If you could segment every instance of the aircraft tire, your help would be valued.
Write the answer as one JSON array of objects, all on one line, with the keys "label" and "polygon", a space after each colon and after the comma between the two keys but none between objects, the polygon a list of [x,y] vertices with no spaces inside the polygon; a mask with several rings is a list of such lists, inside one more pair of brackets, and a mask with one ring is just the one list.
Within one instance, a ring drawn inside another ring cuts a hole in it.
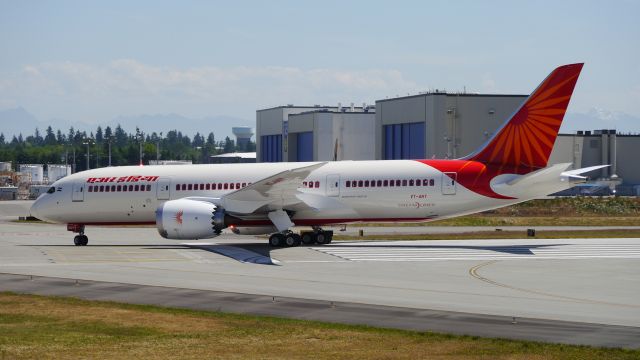
[{"label": "aircraft tire", "polygon": [[301,242],[306,245],[311,245],[316,243],[316,237],[314,233],[312,232],[305,232],[301,237]]},{"label": "aircraft tire", "polygon": [[82,246],[82,242],[81,237],[80,235],[76,235],[74,238],[74,245],[77,246]]},{"label": "aircraft tire", "polygon": [[284,245],[288,247],[295,247],[300,245],[301,243],[301,239],[300,235],[293,233],[286,235],[284,242]]},{"label": "aircraft tire", "polygon": [[279,233],[274,233],[276,234],[272,234],[269,238],[269,245],[272,247],[280,247],[284,245],[285,240],[284,235],[283,235]]},{"label": "aircraft tire", "polygon": [[330,241],[329,237],[326,235],[324,231],[320,231],[322,232],[318,232],[316,236],[316,242],[321,245],[328,244]]},{"label": "aircraft tire", "polygon": [[86,246],[88,243],[88,237],[86,235],[82,235],[80,236],[81,240],[81,246]]}]

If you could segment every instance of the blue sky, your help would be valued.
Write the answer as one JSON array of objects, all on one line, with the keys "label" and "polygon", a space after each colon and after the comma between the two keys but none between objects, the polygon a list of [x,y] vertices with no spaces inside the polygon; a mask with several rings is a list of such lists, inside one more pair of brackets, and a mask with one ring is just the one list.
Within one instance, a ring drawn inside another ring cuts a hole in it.
[{"label": "blue sky", "polygon": [[432,89],[462,90],[495,93],[529,93],[556,66],[577,61],[586,63],[569,110],[573,112],[605,111],[640,116],[640,1],[527,1],[458,1],[454,2],[400,1],[326,1],[309,3],[300,1],[102,1],[0,1],[0,110],[22,106],[42,120],[62,119],[92,123],[106,122],[118,116],[175,113],[190,117],[225,115],[244,119],[252,126],[256,109],[292,103],[301,104],[373,103],[377,99]]}]

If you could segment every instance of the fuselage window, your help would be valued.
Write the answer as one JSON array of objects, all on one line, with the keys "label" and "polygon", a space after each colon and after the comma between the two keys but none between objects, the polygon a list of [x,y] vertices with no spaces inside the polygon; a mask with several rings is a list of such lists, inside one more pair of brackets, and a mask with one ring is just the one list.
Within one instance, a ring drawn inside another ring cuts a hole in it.
[{"label": "fuselage window", "polygon": [[117,191],[120,192],[122,187],[121,185],[117,185],[116,188]]},{"label": "fuselage window", "polygon": [[395,183],[396,187],[402,186],[401,185],[401,180],[395,180]]},{"label": "fuselage window", "polygon": [[428,186],[429,184],[429,183],[428,179],[423,179],[423,186]]},{"label": "fuselage window", "polygon": [[346,187],[350,187],[350,182],[348,179],[345,184]]},{"label": "fuselage window", "polygon": [[234,188],[239,189],[240,189],[240,183],[236,183],[236,187]]},{"label": "fuselage window", "polygon": [[130,192],[133,191],[133,185],[129,185],[128,187],[128,191]]},{"label": "fuselage window", "polygon": [[405,179],[406,180],[402,180],[402,186],[407,186],[407,180]]},{"label": "fuselage window", "polygon": [[147,185],[146,186],[146,191],[151,191],[151,185],[149,184]]},{"label": "fuselage window", "polygon": [[[88,186],[88,192],[92,192],[93,188],[93,186]],[[47,193],[51,193],[48,189]],[[55,193],[55,189],[54,187],[54,191]]]},{"label": "fuselage window", "polygon": [[105,186],[105,192],[110,192],[110,186],[106,185],[108,186]]},{"label": "fuselage window", "polygon": [[136,184],[134,187],[134,191],[139,191],[139,185]]},{"label": "fuselage window", "polygon": [[223,184],[222,183],[218,183],[217,185],[217,189],[220,190],[222,189]]},{"label": "fuselage window", "polygon": [[415,180],[411,179],[409,181],[409,186],[414,186],[414,181]]},{"label": "fuselage window", "polygon": [[216,183],[212,183],[211,186],[211,190],[216,190]]},{"label": "fuselage window", "polygon": [[224,190],[227,190],[229,186],[228,183],[224,183]]},{"label": "fuselage window", "polygon": [[320,182],[319,181],[315,181],[315,187],[318,188],[320,187]]},{"label": "fuselage window", "polygon": [[434,179],[430,179],[429,181],[429,185],[432,186],[434,186]]},{"label": "fuselage window", "polygon": [[377,180],[377,185],[378,187],[382,187],[382,183],[383,184],[382,180]]},{"label": "fuselage window", "polygon": [[176,184],[176,191],[180,191],[181,187],[181,185],[180,184]]},{"label": "fuselage window", "polygon": [[364,183],[363,180],[359,180],[358,183],[358,187],[363,187]]},{"label": "fuselage window", "polygon": [[242,183],[242,188],[246,187],[248,185],[246,183]]},{"label": "fuselage window", "polygon": [[181,184],[181,190],[184,191],[186,190],[186,184]]},{"label": "fuselage window", "polygon": [[192,184],[188,184],[188,188],[186,189],[191,190],[193,189],[193,185]]},{"label": "fuselage window", "polygon": [[125,192],[127,191],[127,185],[123,185],[122,187],[122,191]]},{"label": "fuselage window", "polygon": [[104,192],[104,187],[102,184],[100,187],[100,192]]},{"label": "fuselage window", "polygon": [[364,187],[369,187],[369,180],[365,180],[364,183]]},{"label": "fuselage window", "polygon": [[117,186],[113,185],[111,187],[111,192],[115,192],[116,191],[116,187]]},{"label": "fuselage window", "polygon": [[211,184],[209,183],[207,183],[205,187],[206,190],[210,190],[210,188]]},{"label": "fuselage window", "polygon": [[388,187],[388,180],[384,180],[383,182],[383,186],[386,187]]},{"label": "fuselage window", "polygon": [[200,184],[199,188],[200,186],[200,190],[204,190],[205,189],[204,184]]}]

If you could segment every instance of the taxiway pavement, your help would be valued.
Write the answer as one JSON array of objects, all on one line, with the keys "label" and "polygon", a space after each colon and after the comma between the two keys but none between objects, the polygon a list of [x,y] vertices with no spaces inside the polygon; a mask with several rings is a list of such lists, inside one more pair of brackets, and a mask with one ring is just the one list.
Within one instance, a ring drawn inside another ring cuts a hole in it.
[{"label": "taxiway pavement", "polygon": [[[13,223],[5,219],[0,224],[0,274],[0,290],[68,294],[82,297],[200,308],[205,305],[216,310],[214,298],[237,299],[233,308],[221,301],[216,304],[223,310],[436,331],[608,346],[640,347],[640,239],[550,239],[372,242],[337,242],[328,246],[269,249],[264,238],[223,236],[212,241],[182,242],[162,239],[153,228],[110,228],[88,227],[89,246],[77,247],[72,245],[72,236],[63,225]],[[149,294],[162,293],[161,289],[172,289],[168,298],[153,298]],[[329,312],[315,307],[325,308],[332,303],[345,312]],[[275,297],[277,305],[253,305]],[[77,278],[87,287],[68,287]],[[175,297],[189,294],[182,305]],[[514,316],[518,324],[510,324]],[[1,215],[13,212],[6,209]]]}]

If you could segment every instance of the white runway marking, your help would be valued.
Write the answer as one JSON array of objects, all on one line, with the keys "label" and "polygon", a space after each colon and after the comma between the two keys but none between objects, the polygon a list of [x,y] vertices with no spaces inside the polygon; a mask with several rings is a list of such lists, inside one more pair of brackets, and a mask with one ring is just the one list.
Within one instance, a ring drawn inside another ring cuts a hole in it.
[{"label": "white runway marking", "polygon": [[451,260],[489,260],[528,259],[576,259],[599,258],[640,258],[640,242],[632,243],[611,243],[589,244],[571,243],[574,239],[568,240],[558,239],[558,242],[542,244],[513,244],[497,245],[494,240],[489,244],[476,241],[472,243],[460,244],[431,244],[427,242],[404,242],[400,243],[388,242],[370,242],[355,244],[343,244],[337,243],[311,249],[351,261],[428,261]]}]

